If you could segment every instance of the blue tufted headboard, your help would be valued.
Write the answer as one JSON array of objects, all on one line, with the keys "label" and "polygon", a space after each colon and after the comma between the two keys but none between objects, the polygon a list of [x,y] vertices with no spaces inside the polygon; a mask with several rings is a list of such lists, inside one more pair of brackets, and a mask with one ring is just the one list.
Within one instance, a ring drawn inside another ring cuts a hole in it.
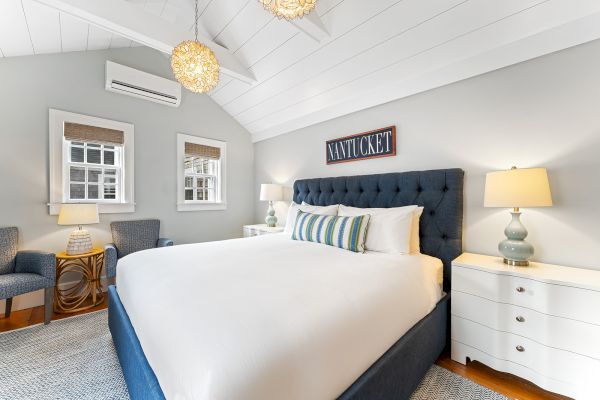
[{"label": "blue tufted headboard", "polygon": [[321,206],[336,204],[365,208],[384,208],[411,205],[424,206],[424,211],[420,221],[420,244],[422,253],[441,259],[444,264],[444,290],[449,292],[451,281],[451,261],[462,253],[463,191],[464,170],[460,169],[445,169],[439,170],[404,172],[357,176],[305,179],[295,181],[293,198],[296,203],[304,202]]}]

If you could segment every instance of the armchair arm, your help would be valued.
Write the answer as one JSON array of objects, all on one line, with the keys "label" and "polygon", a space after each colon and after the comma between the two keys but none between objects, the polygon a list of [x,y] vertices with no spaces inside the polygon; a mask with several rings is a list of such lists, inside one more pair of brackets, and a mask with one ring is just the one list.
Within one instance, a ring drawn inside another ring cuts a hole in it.
[{"label": "armchair arm", "polygon": [[174,244],[173,240],[166,238],[159,238],[157,242],[157,247],[164,247],[173,246]]},{"label": "armchair arm", "polygon": [[112,243],[104,245],[104,252],[105,272],[107,278],[112,278],[116,276],[116,271],[118,256],[117,250],[116,246]]},{"label": "armchair arm", "polygon": [[48,279],[54,283],[56,278],[56,257],[54,253],[38,251],[18,251],[16,258],[16,263],[15,272],[20,273],[32,273],[40,275]]}]

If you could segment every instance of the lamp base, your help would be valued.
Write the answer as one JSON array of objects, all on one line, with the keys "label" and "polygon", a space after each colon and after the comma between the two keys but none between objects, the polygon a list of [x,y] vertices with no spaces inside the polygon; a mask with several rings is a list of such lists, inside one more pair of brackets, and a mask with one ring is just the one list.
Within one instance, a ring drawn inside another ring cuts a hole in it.
[{"label": "lamp base", "polygon": [[524,267],[529,265],[529,259],[534,255],[534,247],[528,242],[524,240],[527,236],[528,232],[521,222],[520,217],[521,213],[517,211],[511,213],[512,219],[508,226],[505,229],[506,239],[500,242],[497,248],[504,258],[504,263],[513,266],[520,266]]},{"label": "lamp base", "polygon": [[73,231],[70,235],[66,251],[67,255],[76,255],[88,253],[92,251],[93,247],[90,233],[87,230],[79,229]]},{"label": "lamp base", "polygon": [[273,207],[273,202],[269,200],[269,206],[267,214],[265,221],[267,225],[267,227],[276,227],[277,222],[277,218],[275,215],[275,211]]},{"label": "lamp base", "polygon": [[505,264],[512,266],[524,267],[529,266],[529,261],[525,260],[526,261],[512,260],[506,258],[503,258],[504,265]]}]

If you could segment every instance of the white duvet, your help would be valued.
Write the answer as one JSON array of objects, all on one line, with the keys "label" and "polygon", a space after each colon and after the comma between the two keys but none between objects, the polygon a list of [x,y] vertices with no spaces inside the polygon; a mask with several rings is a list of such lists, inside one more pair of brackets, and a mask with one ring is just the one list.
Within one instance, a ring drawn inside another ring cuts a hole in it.
[{"label": "white duvet", "polygon": [[147,250],[120,259],[117,270],[117,289],[147,358],[167,399],[238,400],[299,399],[303,400],[334,399],[347,388],[408,330],[434,308],[441,295],[439,280],[441,261],[424,255],[387,255],[376,253],[358,254],[325,245],[291,240],[284,233],[257,237]]}]

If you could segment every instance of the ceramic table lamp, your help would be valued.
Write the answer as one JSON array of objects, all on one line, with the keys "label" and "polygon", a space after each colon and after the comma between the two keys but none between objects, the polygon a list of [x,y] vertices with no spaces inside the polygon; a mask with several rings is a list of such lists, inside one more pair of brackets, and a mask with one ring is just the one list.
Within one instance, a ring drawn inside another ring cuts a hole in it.
[{"label": "ceramic table lamp", "polygon": [[520,208],[553,206],[547,173],[545,168],[518,169],[513,166],[511,170],[491,172],[486,175],[484,207],[500,207],[513,208],[511,221],[504,231],[507,238],[499,243],[498,249],[504,258],[504,263],[514,266],[529,266],[529,259],[534,255],[534,249],[532,245],[524,240],[528,233],[520,220]]},{"label": "ceramic table lamp", "polygon": [[275,215],[275,211],[273,207],[273,202],[283,200],[283,191],[282,186],[275,184],[261,184],[260,197],[260,201],[269,201],[269,206],[267,214],[265,221],[268,227],[275,227],[277,223],[277,218]]},{"label": "ceramic table lamp", "polygon": [[66,252],[69,255],[85,254],[92,251],[92,242],[90,233],[86,230],[82,229],[82,225],[93,224],[99,223],[99,217],[97,204],[63,204],[60,211],[58,219],[58,225],[77,225],[78,229],[75,230],[70,234]]}]

